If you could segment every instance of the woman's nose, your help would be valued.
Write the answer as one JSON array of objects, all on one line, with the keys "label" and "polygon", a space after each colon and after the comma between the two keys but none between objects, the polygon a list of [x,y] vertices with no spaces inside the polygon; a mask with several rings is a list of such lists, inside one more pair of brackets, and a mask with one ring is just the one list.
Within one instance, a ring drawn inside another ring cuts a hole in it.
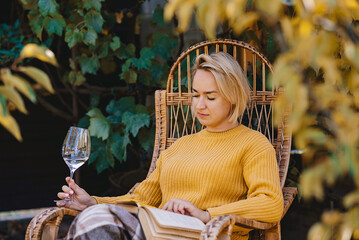
[{"label": "woman's nose", "polygon": [[205,104],[203,97],[199,97],[198,101],[196,105],[196,108],[201,109],[205,108],[206,107]]}]

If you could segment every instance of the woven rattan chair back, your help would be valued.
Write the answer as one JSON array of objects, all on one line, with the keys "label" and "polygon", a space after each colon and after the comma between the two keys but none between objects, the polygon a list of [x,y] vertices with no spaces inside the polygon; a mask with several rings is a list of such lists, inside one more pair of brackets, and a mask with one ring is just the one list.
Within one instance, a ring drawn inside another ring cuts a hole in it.
[{"label": "woven rattan chair back", "polygon": [[273,102],[278,96],[280,89],[276,86],[270,83],[269,76],[272,72],[272,66],[266,57],[249,44],[239,41],[234,40],[220,39],[221,40],[205,41],[197,44],[189,48],[183,52],[171,68],[168,78],[166,90],[156,91],[155,97],[156,107],[156,139],[152,162],[148,175],[149,176],[155,168],[155,164],[160,152],[167,148],[175,141],[179,138],[185,135],[195,133],[203,128],[192,112],[191,105],[192,80],[191,69],[196,57],[202,53],[209,54],[222,51],[231,54],[239,63],[252,88],[250,100],[246,108],[245,112],[240,118],[241,123],[264,134],[275,147],[280,171],[281,186],[283,187],[285,180],[288,167],[291,135],[286,127],[286,114],[277,125],[274,122],[273,109],[274,105]]}]

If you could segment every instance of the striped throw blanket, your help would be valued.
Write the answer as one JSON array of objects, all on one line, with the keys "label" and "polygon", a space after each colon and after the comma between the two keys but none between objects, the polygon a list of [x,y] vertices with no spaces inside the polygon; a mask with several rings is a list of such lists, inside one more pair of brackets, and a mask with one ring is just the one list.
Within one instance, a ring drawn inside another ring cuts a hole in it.
[{"label": "striped throw blanket", "polygon": [[116,239],[127,240],[131,239],[136,240],[144,240],[145,238],[139,221],[136,216],[131,214],[122,208],[118,206],[107,204],[98,204],[90,207],[86,209],[75,218],[71,225],[68,233],[65,239],[68,240],[87,240],[94,239],[111,240]]}]

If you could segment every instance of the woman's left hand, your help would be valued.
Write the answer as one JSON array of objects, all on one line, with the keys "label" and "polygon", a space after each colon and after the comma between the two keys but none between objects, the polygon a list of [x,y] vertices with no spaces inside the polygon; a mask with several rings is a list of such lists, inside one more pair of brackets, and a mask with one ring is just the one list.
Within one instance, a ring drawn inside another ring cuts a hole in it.
[{"label": "woman's left hand", "polygon": [[186,200],[178,199],[170,199],[167,203],[166,202],[162,208],[164,210],[165,210],[181,214],[187,215],[198,218],[199,219],[203,222],[206,223],[210,221],[211,217],[208,211],[204,211],[200,209],[195,206],[190,202]]}]

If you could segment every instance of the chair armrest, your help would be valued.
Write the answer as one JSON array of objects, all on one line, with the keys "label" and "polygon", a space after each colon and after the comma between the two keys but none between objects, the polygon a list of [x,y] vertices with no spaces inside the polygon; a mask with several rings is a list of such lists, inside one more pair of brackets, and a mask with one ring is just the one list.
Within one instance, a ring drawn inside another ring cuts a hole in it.
[{"label": "chair armrest", "polygon": [[284,187],[282,191],[283,191],[284,203],[284,209],[282,217],[283,218],[291,205],[293,201],[294,200],[297,193],[297,188],[295,187]]},{"label": "chair armrest", "polygon": [[[240,216],[234,215],[223,215],[214,217],[211,221],[207,223],[201,234],[201,239],[219,239],[220,235],[230,236],[234,225],[237,225],[243,228],[263,230],[270,230],[274,228],[278,223],[278,222],[271,223],[267,223],[249,219]],[[283,187],[284,206],[282,218],[284,217],[295,197],[297,193],[297,188],[293,187]]]},{"label": "chair armrest", "polygon": [[56,239],[57,237],[58,230],[64,215],[72,216],[76,216],[81,212],[79,211],[67,208],[52,207],[41,212],[32,219],[27,228],[25,239],[28,240],[41,240],[43,234],[47,234],[47,237],[44,239]]},{"label": "chair armrest", "polygon": [[207,223],[201,234],[201,239],[218,239],[221,235],[230,236],[232,233],[233,225],[237,225],[244,228],[252,229],[267,230],[273,228],[278,222],[272,223],[267,223],[249,219],[240,216],[234,215],[222,215],[214,217],[211,221]]}]

